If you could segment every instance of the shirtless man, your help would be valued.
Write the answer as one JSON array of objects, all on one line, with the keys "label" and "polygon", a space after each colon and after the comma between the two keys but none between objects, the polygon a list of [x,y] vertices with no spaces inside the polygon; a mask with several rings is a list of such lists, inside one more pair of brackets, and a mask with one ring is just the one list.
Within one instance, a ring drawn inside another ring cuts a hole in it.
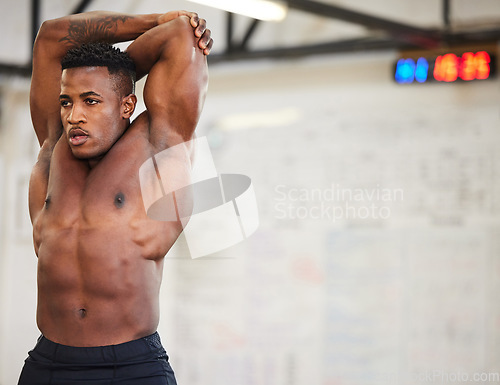
[{"label": "shirtless man", "polygon": [[[192,138],[203,104],[207,86],[207,58],[213,43],[206,22],[193,13],[176,11],[164,14],[128,15],[105,12],[90,12],[47,21],[40,28],[34,48],[30,104],[33,124],[41,149],[30,180],[29,205],[34,234],[34,245],[38,260],[38,292],[37,323],[42,335],[27,359],[20,377],[19,384],[162,384],[174,385],[176,381],[156,331],[159,320],[159,291],[164,257],[182,231],[181,223],[153,221],[146,216],[139,181],[139,167],[153,155]],[[124,53],[113,51],[108,44],[85,44],[99,41],[111,44],[133,40],[126,52],[135,65],[137,80],[148,73],[144,94],[146,110],[130,123],[136,104],[130,62]]]}]

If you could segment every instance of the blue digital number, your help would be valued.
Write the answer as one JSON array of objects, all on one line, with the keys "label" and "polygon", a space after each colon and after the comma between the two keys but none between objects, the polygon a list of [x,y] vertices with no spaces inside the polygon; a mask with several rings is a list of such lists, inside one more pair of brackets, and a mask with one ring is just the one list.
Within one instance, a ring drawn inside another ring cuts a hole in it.
[{"label": "blue digital number", "polygon": [[421,57],[417,60],[417,64],[413,59],[402,59],[398,60],[396,67],[395,76],[395,81],[401,84],[406,83],[411,83],[415,80],[420,83],[426,82],[428,75],[429,65],[426,59]]},{"label": "blue digital number", "polygon": [[424,58],[422,57],[417,60],[417,63],[415,71],[415,80],[421,83],[424,83],[427,79],[429,66],[428,61]]},{"label": "blue digital number", "polygon": [[396,82],[401,83],[412,83],[414,79],[415,71],[415,63],[413,59],[400,59],[397,63],[395,74],[395,78]]}]

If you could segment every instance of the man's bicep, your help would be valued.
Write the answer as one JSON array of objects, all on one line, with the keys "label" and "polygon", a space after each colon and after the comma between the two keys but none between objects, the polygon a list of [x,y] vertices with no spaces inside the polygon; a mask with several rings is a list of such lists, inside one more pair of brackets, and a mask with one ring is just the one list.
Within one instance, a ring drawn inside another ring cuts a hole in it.
[{"label": "man's bicep", "polygon": [[190,25],[186,35],[174,38],[174,41],[169,42],[169,49],[162,53],[159,59],[150,70],[144,91],[144,97],[150,120],[150,140],[156,147],[165,147],[176,144],[180,141],[187,141],[191,139],[199,119],[204,102],[207,88],[208,74],[206,59],[202,50],[198,48]]}]

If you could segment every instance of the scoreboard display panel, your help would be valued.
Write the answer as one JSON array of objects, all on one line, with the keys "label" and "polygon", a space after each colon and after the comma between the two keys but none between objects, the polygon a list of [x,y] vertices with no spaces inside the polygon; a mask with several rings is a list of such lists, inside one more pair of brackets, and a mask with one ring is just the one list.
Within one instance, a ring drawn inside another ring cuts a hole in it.
[{"label": "scoreboard display panel", "polygon": [[462,52],[445,52],[438,55],[426,55],[407,57],[402,57],[395,62],[394,69],[394,80],[400,84],[439,82],[449,83],[458,82],[468,82],[478,80],[487,80],[495,77],[496,73],[496,52],[493,50],[469,50]]}]

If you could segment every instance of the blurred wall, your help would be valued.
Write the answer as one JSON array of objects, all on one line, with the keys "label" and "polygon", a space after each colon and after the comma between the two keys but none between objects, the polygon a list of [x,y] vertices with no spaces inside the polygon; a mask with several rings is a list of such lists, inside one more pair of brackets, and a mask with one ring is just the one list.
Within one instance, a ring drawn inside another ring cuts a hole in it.
[{"label": "blurred wall", "polygon": [[217,67],[212,72],[212,84],[199,131],[208,135],[219,171],[244,173],[252,177],[258,198],[262,227],[246,242],[220,254],[236,260],[172,261],[177,295],[171,297],[173,330],[167,333],[180,380],[190,384],[390,384],[432,382],[445,383],[459,379],[499,381],[499,309],[495,295],[499,282],[498,215],[499,211],[498,186],[498,81],[463,84],[441,84],[398,86],[391,80],[392,54],[345,56],[283,63],[272,66],[249,64],[236,69]]},{"label": "blurred wall", "polygon": [[[393,53],[370,55],[350,55],[273,63],[263,62],[212,66],[209,93],[197,135],[208,137],[218,172],[246,174],[252,178],[259,205],[260,228],[250,239],[222,252],[197,260],[190,259],[182,236],[166,258],[160,331],[180,385],[381,384],[420,383],[431,374],[441,379],[461,373],[468,376],[499,373],[500,309],[496,297],[499,287],[499,212],[500,158],[498,154],[499,80],[475,83],[398,86],[391,79]],[[36,141],[30,126],[27,106],[28,82],[2,78],[0,141],[1,213],[0,230],[1,302],[0,385],[15,383],[23,361],[38,335],[35,324],[36,265],[27,210],[27,180],[36,155]]]}]

